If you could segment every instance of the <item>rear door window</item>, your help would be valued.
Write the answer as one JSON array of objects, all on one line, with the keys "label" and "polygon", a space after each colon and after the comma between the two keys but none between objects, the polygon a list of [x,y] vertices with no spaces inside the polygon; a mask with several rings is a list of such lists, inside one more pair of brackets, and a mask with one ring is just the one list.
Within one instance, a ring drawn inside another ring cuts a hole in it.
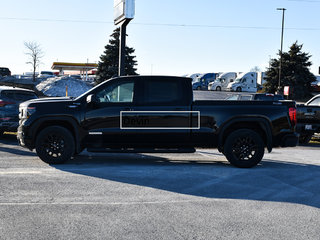
[{"label": "rear door window", "polygon": [[36,94],[32,92],[24,91],[9,90],[5,90],[1,92],[1,96],[12,100],[21,101],[26,101],[31,99],[35,99],[38,98]]},{"label": "rear door window", "polygon": [[182,101],[182,90],[180,85],[180,81],[169,80],[163,79],[147,79],[144,83],[144,101],[146,104],[151,103],[159,103],[174,104],[181,103]]},{"label": "rear door window", "polygon": [[25,101],[33,99],[37,99],[38,98],[36,94],[31,92],[30,92],[19,91],[15,93],[15,96],[16,100],[21,101]]}]

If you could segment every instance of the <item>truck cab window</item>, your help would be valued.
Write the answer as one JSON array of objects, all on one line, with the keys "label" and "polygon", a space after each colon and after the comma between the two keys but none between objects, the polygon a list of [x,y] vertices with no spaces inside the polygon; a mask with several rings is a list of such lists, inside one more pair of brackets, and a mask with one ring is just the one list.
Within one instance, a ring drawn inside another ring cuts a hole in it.
[{"label": "truck cab window", "polygon": [[96,92],[96,97],[97,101],[101,103],[112,102],[116,103],[119,102],[133,102],[134,86],[134,82],[126,82],[118,83],[120,82],[115,82],[115,83],[108,86],[105,89],[101,90],[97,93]]},{"label": "truck cab window", "polygon": [[178,81],[153,80],[151,80],[145,82],[145,96],[144,101],[147,103],[164,103],[177,102],[182,99],[180,85]]}]

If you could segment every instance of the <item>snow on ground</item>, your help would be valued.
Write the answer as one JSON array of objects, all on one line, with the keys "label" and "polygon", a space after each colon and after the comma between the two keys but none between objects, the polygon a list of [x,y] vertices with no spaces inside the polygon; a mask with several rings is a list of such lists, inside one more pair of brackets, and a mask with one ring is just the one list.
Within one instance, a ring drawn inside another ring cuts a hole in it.
[{"label": "snow on ground", "polygon": [[92,88],[92,85],[82,80],[80,80],[70,77],[59,77],[57,78],[49,78],[43,81],[36,85],[37,90],[41,91],[42,92],[47,96],[62,96],[60,97],[66,96],[66,86],[68,90],[68,96],[72,97],[76,97],[87,91]]}]

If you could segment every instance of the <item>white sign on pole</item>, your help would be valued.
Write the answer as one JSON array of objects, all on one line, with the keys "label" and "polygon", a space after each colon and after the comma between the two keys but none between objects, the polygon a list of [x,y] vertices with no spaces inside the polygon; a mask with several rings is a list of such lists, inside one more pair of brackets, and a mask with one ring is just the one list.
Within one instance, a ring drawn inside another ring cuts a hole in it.
[{"label": "white sign on pole", "polygon": [[114,0],[114,21],[115,25],[119,24],[120,23],[126,19],[132,19],[134,18],[135,10],[135,0]]}]

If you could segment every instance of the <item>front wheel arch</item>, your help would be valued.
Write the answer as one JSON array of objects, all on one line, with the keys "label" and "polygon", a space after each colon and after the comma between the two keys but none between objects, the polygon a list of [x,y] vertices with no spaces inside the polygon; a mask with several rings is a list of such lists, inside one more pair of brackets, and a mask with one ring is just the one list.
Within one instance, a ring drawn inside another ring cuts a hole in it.
[{"label": "front wheel arch", "polygon": [[72,134],[75,140],[76,152],[76,153],[80,153],[82,150],[81,143],[82,139],[85,134],[81,129],[78,124],[76,120],[70,117],[64,116],[58,116],[60,117],[41,118],[37,120],[31,125],[30,130],[32,136],[32,144],[31,148],[35,148],[36,137],[43,129],[52,126],[59,126],[68,129]]},{"label": "front wheel arch", "polygon": [[42,160],[47,163],[52,164],[60,164],[65,162],[69,160],[75,153],[75,141],[74,137],[71,132],[67,129],[63,127],[59,126],[50,126],[43,129],[36,137],[35,147],[37,154],[40,158]]}]

